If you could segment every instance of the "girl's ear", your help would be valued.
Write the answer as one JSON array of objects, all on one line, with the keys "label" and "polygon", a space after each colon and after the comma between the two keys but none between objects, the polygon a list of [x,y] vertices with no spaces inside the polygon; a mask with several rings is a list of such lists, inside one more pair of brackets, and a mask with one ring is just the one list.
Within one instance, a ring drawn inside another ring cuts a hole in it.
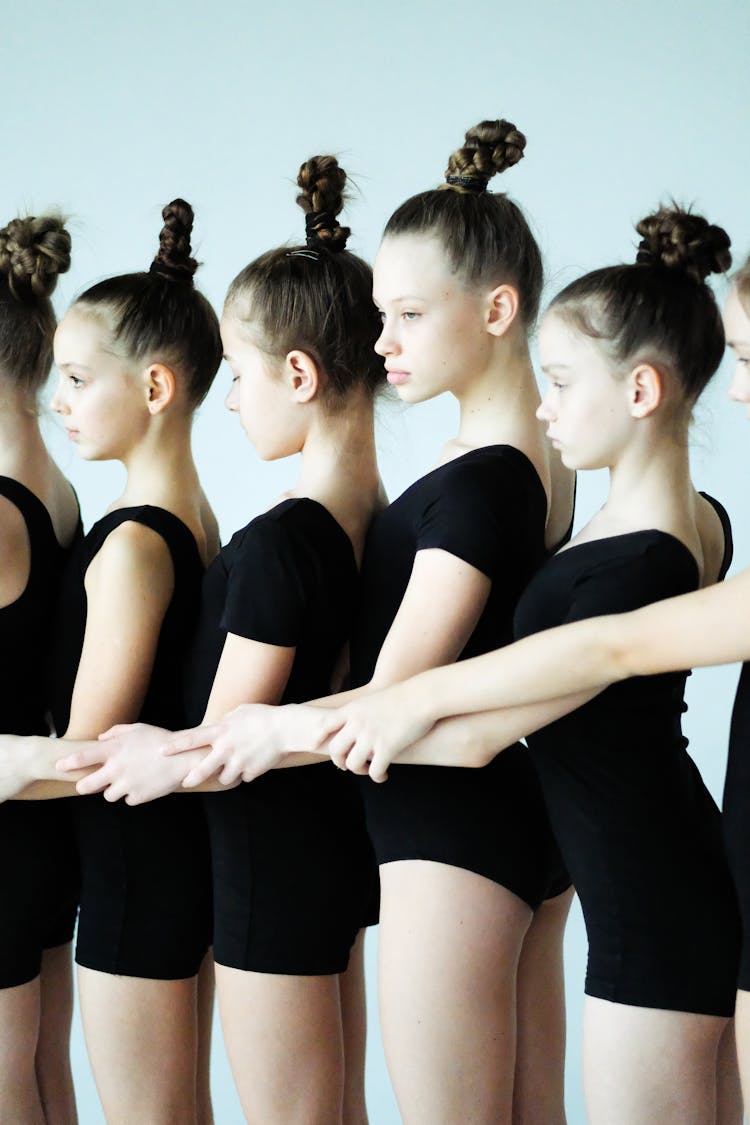
[{"label": "girl's ear", "polygon": [[284,376],[291,388],[294,400],[299,403],[306,403],[312,401],[318,393],[320,382],[320,376],[317,365],[313,359],[305,351],[293,350],[288,353],[284,361]]},{"label": "girl's ear", "polygon": [[147,398],[147,408],[152,415],[160,414],[175,398],[176,383],[175,375],[171,368],[160,363],[153,363],[146,369],[144,376]]},{"label": "girl's ear", "polygon": [[631,416],[635,418],[644,418],[652,414],[661,404],[664,392],[662,375],[657,368],[650,364],[643,363],[636,366],[631,372],[628,378],[628,389],[630,404]]},{"label": "girl's ear", "polygon": [[488,313],[487,328],[490,334],[500,337],[506,333],[517,317],[519,305],[519,298],[517,289],[510,285],[504,284],[497,287],[490,292],[488,300]]}]

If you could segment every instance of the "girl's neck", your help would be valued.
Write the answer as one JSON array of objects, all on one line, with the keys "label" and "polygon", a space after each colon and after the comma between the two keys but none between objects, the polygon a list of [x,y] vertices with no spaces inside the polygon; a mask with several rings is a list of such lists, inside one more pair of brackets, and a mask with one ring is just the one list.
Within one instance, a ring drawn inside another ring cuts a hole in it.
[{"label": "girl's neck", "polygon": [[676,533],[685,521],[692,521],[695,493],[691,480],[687,435],[669,436],[654,434],[652,439],[631,445],[615,465],[610,468],[610,491],[601,514],[608,522],[630,529],[655,528]]},{"label": "girl's neck", "polygon": [[518,444],[519,436],[540,429],[535,414],[540,398],[527,346],[524,340],[523,346],[504,348],[486,370],[469,381],[456,395],[460,409],[460,425],[455,444],[459,449],[470,449],[493,444]]},{"label": "girl's neck", "polygon": [[164,424],[155,426],[122,459],[128,476],[123,494],[113,507],[119,507],[149,504],[163,507],[180,515],[200,503],[201,489],[192,451],[190,418],[164,420]]},{"label": "girl's neck", "polygon": [[32,470],[34,466],[47,466],[51,461],[42,437],[36,405],[29,395],[12,388],[3,388],[0,392],[0,472],[6,475],[15,477]]}]

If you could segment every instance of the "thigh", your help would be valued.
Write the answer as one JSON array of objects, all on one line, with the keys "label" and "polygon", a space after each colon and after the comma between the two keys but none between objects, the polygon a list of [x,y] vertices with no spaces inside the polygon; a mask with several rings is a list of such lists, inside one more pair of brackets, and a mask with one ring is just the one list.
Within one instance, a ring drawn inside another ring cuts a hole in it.
[{"label": "thigh", "polygon": [[404,1122],[432,1124],[459,1122],[463,1125],[510,1120],[515,1050],[516,974],[523,938],[533,916],[529,907],[503,887],[473,872],[443,864],[421,861],[402,861],[381,867],[381,920],[379,938],[379,984],[381,1025],[389,1070]]},{"label": "thigh", "polygon": [[88,1054],[108,1125],[130,1125],[134,1121],[148,1121],[150,1125],[172,1125],[177,1122],[193,1123],[196,1113],[197,1001],[196,978],[166,981],[123,977],[78,966],[79,997]]},{"label": "thigh", "polygon": [[565,1122],[564,1087],[566,1024],[563,949],[564,931],[574,892],[572,888],[544,902],[535,912],[533,920],[525,936],[518,968],[517,993],[517,1047],[514,1092],[514,1122],[518,1125],[561,1125]]},{"label": "thigh", "polygon": [[704,1125],[715,1120],[717,1055],[722,1034],[727,1024],[727,1018],[623,1005],[587,996],[584,1011],[584,1085],[587,1108],[591,1125],[654,1125]]},{"label": "thigh", "polygon": [[344,1052],[338,975],[296,976],[243,971],[216,964],[216,978],[224,1041],[246,1119],[269,1125],[337,1125],[342,1119],[344,1072]]},{"label": "thigh", "polygon": [[39,978],[20,985],[0,989],[0,1121],[21,1122],[25,1125],[45,1125],[35,1072],[35,1055],[39,1029],[40,995]]},{"label": "thigh", "polygon": [[364,956],[365,929],[359,933],[351,951],[347,970],[339,975],[339,988],[344,1048],[345,1079],[343,1125],[366,1125],[367,1119],[365,1096],[365,1074],[367,1015]]},{"label": "thigh", "polygon": [[74,1125],[77,1120],[74,1089],[70,1061],[70,1037],[73,1007],[73,980],[72,942],[43,951],[40,978],[40,1028],[36,1056],[36,1075],[41,1098],[44,1106],[47,1125]]}]

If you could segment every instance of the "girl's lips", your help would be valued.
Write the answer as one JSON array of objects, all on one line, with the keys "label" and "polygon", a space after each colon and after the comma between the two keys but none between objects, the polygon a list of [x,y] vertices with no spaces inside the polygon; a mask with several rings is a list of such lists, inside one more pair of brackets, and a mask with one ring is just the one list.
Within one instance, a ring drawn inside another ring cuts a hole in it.
[{"label": "girl's lips", "polygon": [[410,373],[402,371],[387,371],[387,381],[392,385],[399,385],[407,381]]},{"label": "girl's lips", "polygon": [[70,429],[66,428],[66,432],[69,440],[73,441],[77,440],[80,432],[74,429]]}]

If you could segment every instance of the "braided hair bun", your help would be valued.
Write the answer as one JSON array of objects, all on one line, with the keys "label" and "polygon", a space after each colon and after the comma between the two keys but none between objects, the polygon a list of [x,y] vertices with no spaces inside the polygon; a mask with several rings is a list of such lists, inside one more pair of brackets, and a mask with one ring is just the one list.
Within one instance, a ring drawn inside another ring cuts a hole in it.
[{"label": "braided hair bun", "polygon": [[341,226],[336,217],[343,209],[345,198],[346,172],[340,167],[336,158],[329,155],[311,157],[301,165],[297,178],[297,183],[300,190],[296,201],[306,215],[307,247],[314,250],[325,249],[335,252],[344,250],[350,233],[350,228]]},{"label": "braided hair bun", "polygon": [[193,226],[194,214],[192,207],[185,200],[178,198],[163,208],[162,213],[164,224],[159,237],[159,250],[150,267],[150,272],[172,280],[187,282],[192,285],[194,275],[199,263],[191,256],[191,243],[190,238]]},{"label": "braided hair bun", "polygon": [[445,174],[447,187],[460,191],[480,192],[485,191],[491,178],[519,162],[524,154],[526,139],[513,123],[503,120],[486,120],[466,131],[464,145],[450,156]]},{"label": "braided hair bun", "polygon": [[48,216],[15,218],[0,230],[0,274],[6,275],[9,291],[18,300],[49,298],[55,289],[58,275],[70,269],[71,238],[60,215]]},{"label": "braided hair bun", "polygon": [[641,238],[635,261],[641,264],[658,265],[685,272],[699,282],[703,282],[711,273],[722,273],[729,269],[732,261],[729,236],[723,228],[711,224],[702,216],[677,208],[670,209],[660,208],[656,213],[641,220],[636,228]]}]

